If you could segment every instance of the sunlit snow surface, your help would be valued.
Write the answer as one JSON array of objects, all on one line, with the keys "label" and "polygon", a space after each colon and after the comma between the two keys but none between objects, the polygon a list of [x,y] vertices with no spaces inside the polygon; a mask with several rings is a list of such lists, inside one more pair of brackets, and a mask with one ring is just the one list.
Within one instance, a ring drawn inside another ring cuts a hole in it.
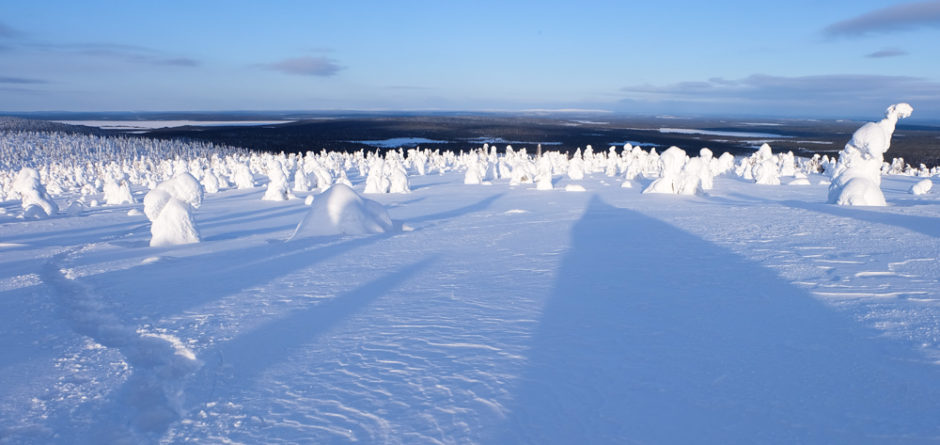
[{"label": "sunlit snow surface", "polygon": [[940,435],[940,194],[908,195],[917,177],[885,177],[882,184],[889,207],[846,208],[825,204],[827,187],[811,176],[811,187],[763,186],[722,176],[705,196],[641,195],[644,184],[625,190],[616,179],[593,173],[579,182],[588,192],[566,193],[567,179],[555,177],[555,191],[536,191],[533,185],[464,185],[462,171],[442,175],[410,176],[412,193],[369,195],[411,230],[377,235],[314,237],[285,241],[308,210],[302,200],[261,201],[264,187],[208,195],[195,216],[203,241],[197,244],[151,249],[147,218],[127,215],[131,205],[92,208],[84,215],[25,222],[6,218],[0,229],[0,443],[22,443],[564,443],[924,443]]}]

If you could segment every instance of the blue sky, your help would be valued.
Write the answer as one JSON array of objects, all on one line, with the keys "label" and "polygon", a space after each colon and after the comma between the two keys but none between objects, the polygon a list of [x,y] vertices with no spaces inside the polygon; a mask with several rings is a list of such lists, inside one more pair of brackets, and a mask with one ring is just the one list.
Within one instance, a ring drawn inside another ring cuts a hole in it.
[{"label": "blue sky", "polygon": [[915,108],[914,118],[940,120],[940,1],[902,2],[860,0],[817,2],[688,1],[620,2],[483,1],[371,2],[249,1],[147,2],[34,0],[0,3],[0,111],[308,110],[484,110],[585,109],[627,113],[691,115],[704,114],[825,117],[877,117],[889,103],[908,100]]}]

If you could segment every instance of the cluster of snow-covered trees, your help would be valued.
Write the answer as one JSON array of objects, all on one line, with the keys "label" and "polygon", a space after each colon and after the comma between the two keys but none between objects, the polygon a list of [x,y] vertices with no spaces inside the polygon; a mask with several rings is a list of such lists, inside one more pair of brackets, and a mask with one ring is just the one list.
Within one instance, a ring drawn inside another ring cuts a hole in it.
[{"label": "cluster of snow-covered trees", "polygon": [[[538,149],[538,156],[507,145],[503,154],[487,144],[465,152],[413,149],[293,154],[256,153],[198,142],[28,131],[0,131],[0,202],[20,201],[19,211],[6,217],[41,218],[56,215],[62,207],[68,214],[79,214],[88,207],[133,204],[145,193],[144,212],[153,223],[154,245],[199,241],[192,214],[202,201],[202,193],[266,186],[262,200],[285,201],[305,194],[311,205],[314,191],[324,192],[337,183],[351,188],[354,178],[366,194],[409,193],[409,176],[462,171],[465,184],[483,184],[506,180],[510,185],[533,184],[537,190],[554,190],[556,180],[565,177],[568,190],[585,190],[579,183],[587,174],[616,178],[623,188],[643,186],[643,193],[695,194],[712,189],[716,176],[729,174],[763,185],[810,185],[809,175],[823,173],[820,183],[830,183],[830,201],[837,204],[885,205],[878,186],[881,174],[940,175],[940,169],[912,168],[897,158],[890,163],[882,161],[897,119],[910,114],[910,106],[899,104],[891,107],[884,121],[868,124],[857,132],[838,160],[826,156],[796,157],[792,152],[774,154],[767,143],[748,157],[716,156],[705,147],[695,157],[674,146],[659,152],[627,144],[595,152],[591,146],[570,154]],[[911,189],[911,193],[928,193],[933,182],[924,180]],[[0,206],[0,213],[14,207]]]}]

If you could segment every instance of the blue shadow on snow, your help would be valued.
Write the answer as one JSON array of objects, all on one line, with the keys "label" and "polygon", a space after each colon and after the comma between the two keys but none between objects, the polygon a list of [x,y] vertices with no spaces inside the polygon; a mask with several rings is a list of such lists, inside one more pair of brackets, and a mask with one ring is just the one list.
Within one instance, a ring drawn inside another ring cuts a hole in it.
[{"label": "blue shadow on snow", "polygon": [[595,197],[571,233],[572,248],[563,260],[554,289],[547,302],[531,346],[528,365],[517,384],[505,422],[496,429],[490,443],[828,443],[903,442],[935,440],[940,434],[940,371],[909,350],[910,345],[889,340],[819,302],[808,293],[779,278],[773,271],[639,212],[609,206]]}]

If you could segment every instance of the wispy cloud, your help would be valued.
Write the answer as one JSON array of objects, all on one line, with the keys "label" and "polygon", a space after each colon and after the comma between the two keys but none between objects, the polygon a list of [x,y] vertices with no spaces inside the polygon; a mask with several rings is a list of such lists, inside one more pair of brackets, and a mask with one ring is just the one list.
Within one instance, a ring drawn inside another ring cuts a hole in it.
[{"label": "wispy cloud", "polygon": [[823,29],[823,33],[830,37],[855,37],[873,34],[907,30],[923,27],[940,28],[940,0],[899,4],[868,12],[849,19],[831,24]]},{"label": "wispy cloud", "polygon": [[636,105],[667,104],[681,109],[761,111],[767,114],[790,114],[799,113],[820,115],[837,113],[869,106],[881,107],[904,99],[916,105],[920,103],[933,107],[940,106],[940,83],[920,77],[904,76],[840,74],[790,77],[755,74],[741,79],[714,78],[703,81],[693,81],[662,85],[638,85],[625,87],[620,90],[626,96],[624,103]]},{"label": "wispy cloud", "polygon": [[431,87],[422,86],[404,85],[390,85],[385,87],[386,89],[391,90],[415,91],[419,91],[432,90]]},{"label": "wispy cloud", "polygon": [[186,67],[198,67],[201,63],[195,59],[184,57],[174,57],[176,58],[158,59],[154,60],[153,63],[157,64],[173,66]]},{"label": "wispy cloud", "polygon": [[664,86],[641,85],[624,87],[623,92],[653,97],[658,96],[678,97],[691,99],[713,97],[745,97],[753,99],[791,99],[802,100],[801,95],[810,94],[817,96],[851,97],[889,91],[910,92],[919,91],[923,94],[940,95],[940,83],[917,77],[908,76],[862,75],[843,74],[789,77],[755,74],[742,79],[732,80],[720,78],[713,78],[706,81],[683,82]]},{"label": "wispy cloud", "polygon": [[328,77],[336,74],[345,67],[340,66],[332,59],[324,57],[302,56],[304,57],[290,58],[273,63],[260,65],[264,68],[294,75]]},{"label": "wispy cloud", "polygon": [[4,86],[0,83],[0,92],[11,94],[26,95],[42,95],[49,93],[46,91],[36,89],[19,87],[12,87]]},{"label": "wispy cloud", "polygon": [[908,52],[901,49],[895,48],[886,48],[881,50],[870,53],[865,57],[872,58],[887,58],[894,57],[903,56],[908,54]]},{"label": "wispy cloud", "polygon": [[53,51],[68,52],[87,56],[113,59],[131,63],[136,63],[184,67],[194,67],[200,65],[197,60],[186,57],[173,56],[161,51],[146,47],[134,45],[106,43],[49,44],[45,43],[34,43],[29,46],[44,50]]},{"label": "wispy cloud", "polygon": [[4,76],[0,76],[0,84],[18,84],[22,85],[29,84],[45,84],[49,82],[41,79],[29,78],[18,77]]},{"label": "wispy cloud", "polygon": [[0,23],[0,38],[13,38],[21,36],[22,34],[21,32],[1,22]]}]

